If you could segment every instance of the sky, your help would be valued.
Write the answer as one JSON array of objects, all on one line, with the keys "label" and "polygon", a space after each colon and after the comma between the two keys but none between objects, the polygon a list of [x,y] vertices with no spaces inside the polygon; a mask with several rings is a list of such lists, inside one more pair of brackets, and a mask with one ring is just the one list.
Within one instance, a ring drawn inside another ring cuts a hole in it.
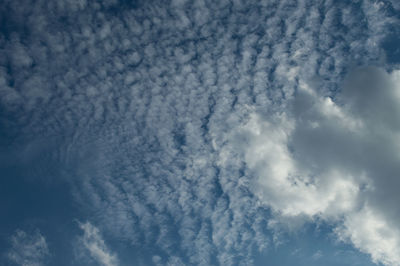
[{"label": "sky", "polygon": [[192,0],[131,0],[0,0],[0,265],[42,266],[47,265],[159,266],[200,265],[310,266],[331,265],[400,266],[400,154],[400,3],[396,0]]}]

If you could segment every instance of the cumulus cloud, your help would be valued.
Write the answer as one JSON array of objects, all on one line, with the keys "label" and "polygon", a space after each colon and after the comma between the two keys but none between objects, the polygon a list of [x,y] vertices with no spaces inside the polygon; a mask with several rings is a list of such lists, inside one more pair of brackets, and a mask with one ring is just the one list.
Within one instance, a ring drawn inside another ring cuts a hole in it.
[{"label": "cumulus cloud", "polygon": [[80,228],[83,230],[83,235],[79,239],[79,245],[78,249],[82,252],[88,252],[90,257],[94,260],[97,264],[107,266],[115,266],[119,265],[119,262],[117,256],[109,250],[105,243],[101,234],[100,233],[99,229],[88,222],[84,223],[79,223]]},{"label": "cumulus cloud", "polygon": [[[85,214],[95,221],[98,228],[87,223],[80,226],[84,232],[82,242],[94,259],[112,262],[117,259],[108,250],[99,234],[99,230],[125,243],[160,264],[209,265],[252,265],[257,252],[264,251],[269,244],[270,236],[266,229],[270,221],[269,209],[286,217],[319,216],[337,221],[357,209],[364,210],[364,191],[372,191],[374,176],[368,169],[360,171],[371,157],[363,157],[364,150],[350,148],[372,138],[360,134],[365,129],[373,129],[367,122],[378,120],[386,126],[392,119],[384,112],[368,121],[366,108],[319,95],[335,97],[345,73],[355,65],[381,64],[382,52],[378,46],[387,28],[395,22],[383,6],[373,1],[320,1],[314,5],[307,1],[171,1],[85,1],[41,1],[15,0],[5,2],[0,9],[10,27],[1,39],[0,97],[1,105],[0,120],[18,145],[37,143],[44,139],[56,142],[46,153],[49,159],[61,165],[63,176],[70,182],[75,200]],[[349,98],[358,99],[357,92],[348,91]],[[347,229],[340,235],[356,239]]]},{"label": "cumulus cloud", "polygon": [[44,265],[50,254],[46,240],[39,231],[35,231],[35,232],[31,234],[24,232],[26,231],[18,230],[10,237],[11,246],[10,250],[6,254],[7,258],[13,263],[17,265],[26,266],[39,266]]},{"label": "cumulus cloud", "polygon": [[387,265],[399,265],[399,212],[396,206],[399,199],[397,190],[399,165],[398,146],[400,134],[398,121],[400,101],[399,70],[389,73],[377,68],[362,68],[351,74],[342,92],[335,101],[331,98],[321,96],[306,84],[301,82],[298,90],[287,110],[269,117],[252,116],[236,138],[244,141],[245,162],[258,178],[253,190],[282,217],[297,217],[320,218],[337,223],[337,234],[343,240],[349,240],[359,249],[370,254],[375,262],[381,262]]}]

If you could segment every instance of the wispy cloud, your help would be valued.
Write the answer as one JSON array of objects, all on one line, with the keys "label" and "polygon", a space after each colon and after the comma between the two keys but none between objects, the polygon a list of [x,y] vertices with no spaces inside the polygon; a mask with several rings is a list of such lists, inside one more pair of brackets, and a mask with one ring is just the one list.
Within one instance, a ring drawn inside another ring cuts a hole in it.
[{"label": "wispy cloud", "polygon": [[7,258],[12,262],[18,265],[25,266],[39,266],[46,265],[45,261],[46,262],[50,254],[46,240],[39,231],[35,231],[34,233],[30,234],[25,232],[21,230],[17,230],[14,235],[12,235],[10,239],[11,247],[6,254]]},{"label": "wispy cloud", "polygon": [[317,260],[321,259],[322,256],[323,258],[323,254],[321,250],[319,250],[313,254],[312,257],[313,260]]},{"label": "wispy cloud", "polygon": [[100,265],[109,266],[115,266],[119,265],[119,262],[117,256],[109,250],[98,228],[94,226],[91,223],[88,222],[84,223],[79,223],[80,228],[83,230],[83,235],[79,239],[78,243],[78,247],[79,251],[84,253],[88,252],[90,258]]}]

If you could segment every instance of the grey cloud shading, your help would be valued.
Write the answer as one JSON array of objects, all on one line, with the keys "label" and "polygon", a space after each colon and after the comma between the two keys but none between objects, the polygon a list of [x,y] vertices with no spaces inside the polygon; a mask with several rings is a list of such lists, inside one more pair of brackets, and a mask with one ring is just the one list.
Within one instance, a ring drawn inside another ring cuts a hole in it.
[{"label": "grey cloud shading", "polygon": [[350,242],[362,251],[370,254],[375,262],[387,265],[398,265],[400,261],[398,254],[400,239],[398,224],[399,216],[397,205],[398,201],[398,171],[399,166],[398,145],[399,131],[398,124],[400,93],[398,83],[399,75],[398,71],[388,73],[378,68],[362,68],[349,75],[348,81],[341,94],[337,96],[337,103],[328,97],[320,96],[306,84],[300,82],[300,88],[289,105],[293,107],[280,114],[264,118],[254,115],[245,127],[239,130],[240,134],[245,134],[250,144],[243,148],[249,168],[259,177],[254,189],[266,204],[270,205],[282,220],[291,223],[299,219],[304,221],[321,218],[337,225],[336,232],[340,240]]},{"label": "grey cloud shading", "polygon": [[[100,230],[129,245],[138,252],[158,250],[147,259],[162,265],[253,265],[253,255],[264,250],[270,245],[270,236],[267,230],[271,201],[254,197],[255,177],[249,174],[253,170],[242,147],[255,140],[250,136],[235,134],[256,117],[272,117],[291,104],[301,81],[313,85],[324,95],[335,95],[345,73],[354,65],[379,64],[382,53],[378,46],[386,27],[396,21],[373,1],[321,1],[317,6],[308,1],[138,1],[131,5],[124,1],[4,1],[0,14],[8,14],[4,19],[10,26],[0,40],[0,85],[1,107],[0,120],[13,135],[14,143],[34,142],[40,139],[56,140],[61,144],[47,152],[50,159],[62,165],[62,175],[73,187],[75,200]],[[297,108],[306,109],[306,120],[313,116],[334,139],[345,140],[343,131],[332,126],[312,111],[307,110],[308,103],[299,103]],[[289,139],[278,132],[281,118],[261,129],[273,130],[278,143],[285,146]],[[301,145],[309,141],[308,128],[300,126],[293,136],[294,145]],[[348,192],[332,194],[334,198],[353,197],[351,185]],[[322,151],[309,149],[311,157],[302,160],[313,160]],[[333,204],[329,198],[323,208],[310,209],[310,213],[323,210]],[[325,131],[314,134],[322,144]],[[290,132],[292,126],[289,122],[282,130]],[[275,137],[266,134],[266,140]],[[347,207],[335,206],[340,210]]]}]

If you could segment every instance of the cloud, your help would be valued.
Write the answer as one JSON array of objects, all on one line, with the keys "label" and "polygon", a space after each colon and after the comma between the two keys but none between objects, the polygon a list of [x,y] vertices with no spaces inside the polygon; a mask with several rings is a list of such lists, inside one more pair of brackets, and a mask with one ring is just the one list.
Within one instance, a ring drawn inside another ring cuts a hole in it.
[{"label": "cloud", "polygon": [[78,247],[80,251],[85,253],[88,252],[90,257],[100,265],[109,266],[115,266],[119,265],[119,261],[116,255],[112,253],[106,245],[100,233],[99,229],[88,222],[84,223],[79,223],[80,228],[82,229],[84,234],[79,238],[79,243],[80,247]]},{"label": "cloud", "polygon": [[349,241],[362,251],[370,254],[375,262],[380,262],[386,265],[400,265],[399,254],[400,243],[398,222],[400,217],[396,205],[399,199],[397,191],[399,163],[398,148],[400,134],[398,121],[400,100],[399,71],[388,73],[378,68],[361,68],[350,75],[342,92],[335,101],[328,97],[321,96],[306,84],[302,82],[288,109],[280,113],[265,118],[254,113],[235,139],[246,140],[241,143],[247,165],[257,178],[253,189],[265,203],[272,207],[278,216],[314,219],[319,218],[338,224],[336,232],[340,239]]},{"label": "cloud", "polygon": [[10,237],[11,247],[6,254],[6,255],[9,260],[17,265],[26,266],[39,266],[44,265],[50,254],[46,240],[39,231],[29,234],[21,230],[17,230],[14,235]]},{"label": "cloud", "polygon": [[313,260],[317,260],[321,259],[322,256],[323,258],[323,254],[321,250],[319,250],[313,254],[312,257]]},{"label": "cloud", "polygon": [[[11,31],[2,34],[1,42],[0,97],[1,105],[0,120],[13,135],[14,143],[27,147],[44,139],[58,144],[46,152],[50,161],[60,164],[62,176],[70,182],[76,202],[97,227],[87,223],[80,226],[84,232],[82,242],[94,259],[111,262],[114,258],[100,238],[98,230],[161,263],[207,265],[254,264],[254,256],[270,244],[271,209],[286,216],[314,216],[322,214],[327,219],[340,220],[342,215],[362,206],[361,190],[371,187],[369,173],[361,175],[353,169],[348,156],[339,156],[343,148],[352,155],[352,141],[346,135],[356,136],[365,122],[362,118],[348,116],[348,112],[335,102],[318,94],[334,96],[347,71],[355,65],[380,64],[382,56],[379,43],[393,19],[384,9],[369,1],[340,2],[324,1],[312,6],[308,1],[173,1],[173,5],[162,1],[135,1],[134,5],[125,1],[40,1],[16,0],[7,2],[0,8]],[[342,146],[325,141],[325,134],[339,141]],[[344,163],[345,168],[329,167],[331,161]],[[326,150],[333,150],[332,158],[326,157]],[[301,154],[293,155],[292,147]]]}]

